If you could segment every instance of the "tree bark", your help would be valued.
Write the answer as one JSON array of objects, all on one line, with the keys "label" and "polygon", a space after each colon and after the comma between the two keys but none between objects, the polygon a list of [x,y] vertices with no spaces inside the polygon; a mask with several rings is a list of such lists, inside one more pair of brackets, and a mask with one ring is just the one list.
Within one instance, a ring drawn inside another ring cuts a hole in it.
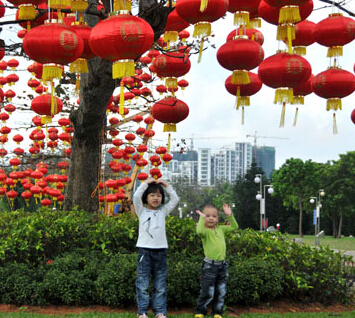
[{"label": "tree bark", "polygon": [[338,226],[338,230],[337,237],[340,238],[341,238],[342,229],[342,225],[343,215],[342,210],[340,213],[340,217]]},{"label": "tree bark", "polygon": [[299,236],[302,237],[303,237],[302,225],[303,217],[303,211],[302,198],[300,198],[299,203],[300,214],[299,217]]}]

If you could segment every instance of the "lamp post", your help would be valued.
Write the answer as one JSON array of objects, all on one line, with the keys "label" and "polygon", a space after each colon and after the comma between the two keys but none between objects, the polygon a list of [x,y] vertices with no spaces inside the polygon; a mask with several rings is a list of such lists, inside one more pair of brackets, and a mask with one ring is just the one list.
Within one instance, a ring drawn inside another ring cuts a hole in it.
[{"label": "lamp post", "polygon": [[315,245],[319,245],[319,241],[317,235],[319,234],[320,230],[320,210],[322,206],[321,203],[321,197],[325,195],[324,189],[320,189],[318,192],[318,197],[311,197],[310,199],[310,203],[316,203],[316,210],[314,210],[313,223],[315,227]]},{"label": "lamp post", "polygon": [[182,202],[182,208],[180,203],[179,201],[178,212],[179,210],[179,218],[182,218],[183,216],[183,208],[186,208],[187,206],[188,205],[184,202],[183,204]]},{"label": "lamp post", "polygon": [[265,232],[267,227],[266,222],[266,195],[266,188],[269,188],[267,193],[271,194],[274,192],[273,185],[264,185],[264,189],[262,183],[262,174],[256,174],[255,177],[254,182],[260,185],[260,186],[257,196],[256,194],[256,199],[260,201],[260,232],[264,230]]}]

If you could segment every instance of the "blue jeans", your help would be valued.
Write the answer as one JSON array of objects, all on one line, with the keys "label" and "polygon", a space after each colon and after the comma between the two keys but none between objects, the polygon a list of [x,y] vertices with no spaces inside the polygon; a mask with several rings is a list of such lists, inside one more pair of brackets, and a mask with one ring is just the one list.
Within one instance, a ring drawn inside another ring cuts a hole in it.
[{"label": "blue jeans", "polygon": [[137,264],[137,269],[136,290],[138,309],[138,314],[147,314],[149,309],[149,287],[150,277],[152,274],[153,289],[152,293],[151,306],[155,315],[161,313],[165,315],[167,314],[166,303],[166,282],[167,272],[166,249],[156,249],[140,248],[138,253]]},{"label": "blue jeans", "polygon": [[224,301],[226,295],[227,289],[228,267],[227,263],[223,262],[224,263],[218,265],[209,263],[203,261],[201,271],[201,288],[200,293],[195,310],[195,314],[201,314],[206,315],[208,306],[212,301],[212,315],[218,314],[222,315],[223,311]]}]

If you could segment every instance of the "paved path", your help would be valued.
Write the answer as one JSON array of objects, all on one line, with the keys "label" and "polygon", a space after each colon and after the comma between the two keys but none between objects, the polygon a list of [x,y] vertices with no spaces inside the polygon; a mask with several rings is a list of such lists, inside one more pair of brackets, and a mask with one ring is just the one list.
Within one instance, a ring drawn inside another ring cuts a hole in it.
[{"label": "paved path", "polygon": [[[354,250],[350,251],[348,251],[340,250],[342,252],[344,252],[344,254],[351,256],[352,256],[354,261],[355,261],[355,252]],[[340,251],[335,249],[332,250],[335,252],[339,252]]]}]

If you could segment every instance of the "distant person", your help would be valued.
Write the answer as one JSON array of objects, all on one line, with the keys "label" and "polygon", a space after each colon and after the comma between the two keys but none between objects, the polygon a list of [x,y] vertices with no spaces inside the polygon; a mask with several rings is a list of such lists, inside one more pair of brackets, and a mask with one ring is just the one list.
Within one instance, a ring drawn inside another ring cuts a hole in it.
[{"label": "distant person", "polygon": [[208,306],[212,301],[212,314],[214,318],[222,318],[223,309],[225,296],[227,291],[228,266],[225,260],[226,252],[225,233],[238,229],[238,225],[228,204],[223,204],[223,210],[230,225],[218,225],[219,218],[218,213],[218,209],[212,205],[205,205],[202,211],[196,210],[200,217],[197,226],[197,234],[201,237],[203,245],[204,253],[205,257],[202,263],[201,274],[201,288],[200,293],[195,310],[195,318],[202,318],[207,314]]},{"label": "distant person", "polygon": [[[166,236],[165,223],[165,218],[174,208],[178,204],[179,199],[173,188],[165,181],[161,179],[156,180],[152,178],[149,178],[139,186],[134,195],[133,200],[134,207],[139,220],[139,229],[138,240],[136,245],[139,249],[137,261],[137,268],[136,291],[139,318],[147,318],[148,314],[150,298],[149,297],[149,288],[150,276],[152,276],[153,286],[151,305],[153,312],[157,318],[166,318],[167,313],[166,298],[166,283],[167,271],[166,250],[168,247]],[[165,205],[165,197],[164,187],[170,199]]]}]

